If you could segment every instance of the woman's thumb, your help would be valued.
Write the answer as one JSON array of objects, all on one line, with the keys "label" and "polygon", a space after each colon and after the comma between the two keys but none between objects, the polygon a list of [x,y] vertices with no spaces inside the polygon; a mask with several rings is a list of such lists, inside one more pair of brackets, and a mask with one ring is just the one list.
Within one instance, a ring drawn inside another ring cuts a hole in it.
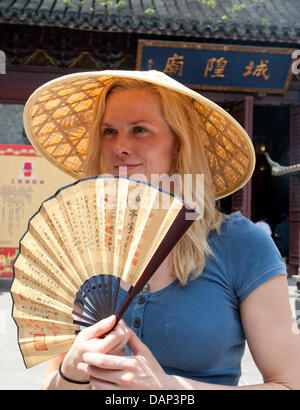
[{"label": "woman's thumb", "polygon": [[84,334],[84,339],[87,340],[105,335],[107,333],[112,329],[114,325],[116,320],[116,315],[112,315],[104,319],[85,329],[79,334]]}]

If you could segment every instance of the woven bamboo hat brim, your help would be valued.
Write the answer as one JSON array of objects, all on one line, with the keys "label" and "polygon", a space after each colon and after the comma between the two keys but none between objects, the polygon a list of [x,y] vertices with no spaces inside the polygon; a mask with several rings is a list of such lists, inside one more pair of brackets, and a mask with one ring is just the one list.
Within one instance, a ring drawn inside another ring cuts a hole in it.
[{"label": "woven bamboo hat brim", "polygon": [[96,101],[107,84],[115,77],[122,77],[150,82],[175,91],[190,97],[203,122],[207,135],[204,135],[203,140],[214,181],[217,199],[230,195],[245,185],[252,175],[255,164],[255,152],[249,136],[239,123],[221,107],[161,72],[155,71],[113,71],[107,70],[98,72],[88,72],[72,74],[57,78],[43,85],[34,92],[26,103],[24,111],[24,125],[27,136],[34,147],[47,159],[56,166],[68,174],[79,179],[83,177],[83,165],[86,157],[89,141],[89,133],[90,125],[93,121],[93,109]]}]

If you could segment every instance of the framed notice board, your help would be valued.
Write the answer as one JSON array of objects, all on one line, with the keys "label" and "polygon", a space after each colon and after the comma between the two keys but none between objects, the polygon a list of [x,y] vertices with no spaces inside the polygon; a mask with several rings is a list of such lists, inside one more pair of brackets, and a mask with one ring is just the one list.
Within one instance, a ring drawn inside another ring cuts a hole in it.
[{"label": "framed notice board", "polygon": [[19,249],[19,241],[27,229],[28,225],[28,221],[39,208],[43,200],[51,196],[61,187],[70,183],[74,182],[74,178],[64,173],[52,165],[39,154],[35,150],[31,145],[22,145],[0,144],[0,277],[12,277],[13,273],[12,266]]},{"label": "framed notice board", "polygon": [[138,44],[137,59],[137,70],[158,70],[163,72],[182,83],[194,89],[226,91],[242,92],[262,94],[284,94],[288,89],[292,76],[292,49],[225,45],[214,44],[192,43],[140,40]]}]

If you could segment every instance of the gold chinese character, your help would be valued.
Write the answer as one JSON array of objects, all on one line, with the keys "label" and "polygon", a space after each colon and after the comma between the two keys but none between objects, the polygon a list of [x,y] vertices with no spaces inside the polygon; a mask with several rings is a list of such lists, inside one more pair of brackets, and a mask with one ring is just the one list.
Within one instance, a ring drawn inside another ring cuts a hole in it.
[{"label": "gold chinese character", "polygon": [[182,76],[184,61],[184,56],[178,56],[175,52],[173,56],[173,57],[168,58],[165,68],[163,72],[170,75],[174,74],[175,75]]},{"label": "gold chinese character", "polygon": [[254,76],[258,77],[262,75],[266,81],[267,80],[268,80],[270,76],[271,75],[267,74],[268,66],[267,68],[268,60],[267,61],[266,59],[264,63],[262,59],[260,63],[260,64],[256,66],[255,71],[254,69],[253,76]]},{"label": "gold chinese character", "polygon": [[216,58],[212,58],[208,59],[206,67],[204,76],[207,77],[209,72],[210,74],[211,72],[213,73],[209,76],[213,78],[217,77],[221,78],[225,77],[224,73],[226,66],[228,62],[224,57],[222,57],[218,59]]},{"label": "gold chinese character", "polygon": [[154,64],[154,60],[151,58],[152,59],[148,59],[148,70],[152,70]]},{"label": "gold chinese character", "polygon": [[244,74],[243,73],[243,77],[244,77],[248,76],[253,75],[254,62],[252,61],[250,61],[248,66],[246,66],[246,70]]},{"label": "gold chinese character", "polygon": [[268,80],[270,76],[271,75],[267,74],[268,68],[268,60],[263,61],[262,59],[259,64],[255,66],[254,62],[252,61],[250,61],[248,66],[246,66],[246,70],[244,74],[243,73],[243,77],[249,76],[250,75],[258,77],[263,76],[265,80]]}]

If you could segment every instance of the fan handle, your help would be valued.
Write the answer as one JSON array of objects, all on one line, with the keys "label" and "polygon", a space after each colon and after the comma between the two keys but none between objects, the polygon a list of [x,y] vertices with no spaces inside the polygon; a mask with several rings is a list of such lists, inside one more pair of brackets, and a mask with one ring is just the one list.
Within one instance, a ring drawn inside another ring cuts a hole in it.
[{"label": "fan handle", "polygon": [[[185,205],[184,204],[169,229],[161,243],[153,255],[148,264],[135,285],[130,288],[127,295],[119,309],[116,315],[116,322],[114,326],[116,326],[124,314],[131,302],[135,297],[143,288],[148,281],[162,263],[163,261],[171,251],[176,244],[196,219],[198,215],[194,210]],[[194,218],[186,218],[186,213],[194,214]]]}]

